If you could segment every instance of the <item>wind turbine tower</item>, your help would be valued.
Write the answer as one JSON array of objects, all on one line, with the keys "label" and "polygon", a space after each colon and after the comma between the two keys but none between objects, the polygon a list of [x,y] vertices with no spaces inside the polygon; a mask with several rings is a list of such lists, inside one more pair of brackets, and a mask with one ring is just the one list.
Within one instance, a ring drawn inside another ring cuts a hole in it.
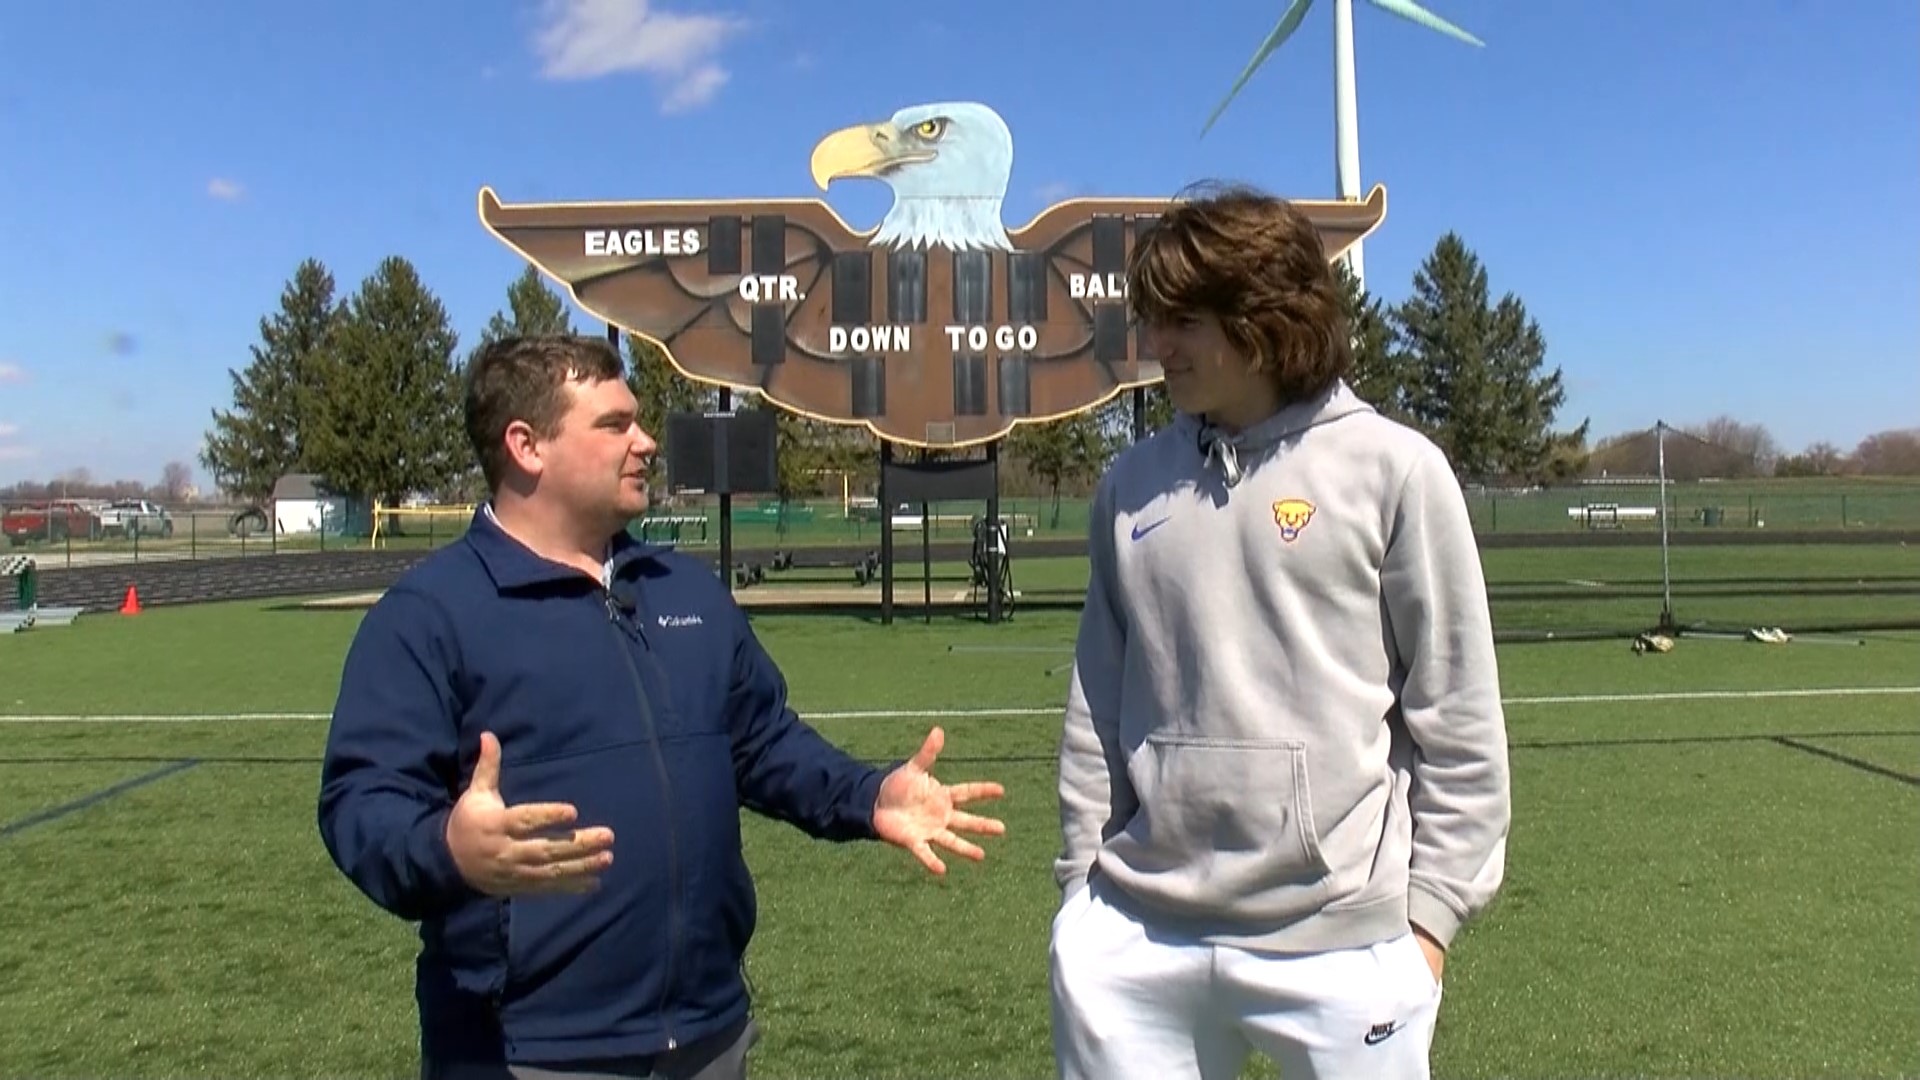
[{"label": "wind turbine tower", "polygon": [[[1335,167],[1338,197],[1357,201],[1361,194],[1353,17],[1353,0],[1334,0],[1335,84]],[[1314,0],[1293,0],[1207,121],[1202,132],[1202,138],[1262,64],[1299,28]],[[1477,38],[1409,0],[1367,0],[1378,8],[1469,44],[1481,47],[1485,45]],[[1344,256],[1350,270],[1364,287],[1364,261],[1361,243],[1355,242]]]}]

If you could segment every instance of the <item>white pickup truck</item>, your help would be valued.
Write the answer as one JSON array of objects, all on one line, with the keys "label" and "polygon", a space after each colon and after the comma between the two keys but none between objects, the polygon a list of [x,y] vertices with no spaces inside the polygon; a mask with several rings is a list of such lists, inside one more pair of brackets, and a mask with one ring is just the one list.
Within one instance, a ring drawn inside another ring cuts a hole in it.
[{"label": "white pickup truck", "polygon": [[174,529],[174,523],[169,512],[158,504],[146,500],[125,499],[113,501],[97,511],[102,534],[108,535],[172,537]]}]

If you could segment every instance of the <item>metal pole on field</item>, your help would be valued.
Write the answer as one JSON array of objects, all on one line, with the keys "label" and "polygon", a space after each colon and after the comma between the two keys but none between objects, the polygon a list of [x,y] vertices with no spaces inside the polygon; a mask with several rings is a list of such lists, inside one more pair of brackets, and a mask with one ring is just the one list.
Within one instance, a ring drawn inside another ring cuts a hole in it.
[{"label": "metal pole on field", "polygon": [[1002,574],[1007,568],[1001,565],[1001,524],[1003,510],[999,494],[1000,441],[996,440],[987,444],[986,455],[992,474],[992,484],[987,504],[987,536],[989,540],[987,553],[988,623],[998,625],[1005,615],[1002,606]]},{"label": "metal pole on field", "polygon": [[1660,504],[1659,513],[1661,533],[1663,603],[1659,626],[1663,632],[1671,632],[1674,628],[1671,606],[1670,567],[1669,557],[1667,480],[1664,455],[1664,439],[1667,426],[1663,420],[1656,422]]}]

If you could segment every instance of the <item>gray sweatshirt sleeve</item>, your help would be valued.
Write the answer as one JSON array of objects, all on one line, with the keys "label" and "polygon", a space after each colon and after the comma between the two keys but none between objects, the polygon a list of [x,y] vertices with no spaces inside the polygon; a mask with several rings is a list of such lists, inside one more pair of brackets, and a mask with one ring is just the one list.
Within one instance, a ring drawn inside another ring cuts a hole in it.
[{"label": "gray sweatshirt sleeve", "polygon": [[1114,566],[1114,515],[1109,483],[1103,480],[1092,501],[1089,543],[1091,574],[1079,629],[1059,756],[1058,790],[1064,849],[1055,864],[1055,877],[1064,895],[1071,895],[1087,877],[1102,842],[1125,826],[1137,804],[1119,742],[1119,717],[1126,629],[1117,594]]},{"label": "gray sweatshirt sleeve", "polygon": [[1402,717],[1416,747],[1409,800],[1413,822],[1409,920],[1446,946],[1461,926],[1488,905],[1502,882],[1510,820],[1510,782],[1506,731],[1483,572],[1462,491],[1442,452],[1425,446],[1403,486],[1392,518],[1382,577],[1393,638],[1405,676],[1399,695]]}]

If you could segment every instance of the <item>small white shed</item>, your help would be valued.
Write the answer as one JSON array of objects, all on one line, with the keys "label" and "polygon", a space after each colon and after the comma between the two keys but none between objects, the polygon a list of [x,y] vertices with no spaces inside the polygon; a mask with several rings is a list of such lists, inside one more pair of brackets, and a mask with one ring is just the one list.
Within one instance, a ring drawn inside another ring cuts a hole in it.
[{"label": "small white shed", "polygon": [[277,532],[282,535],[318,534],[339,535],[344,531],[349,520],[351,500],[347,496],[334,494],[326,486],[323,478],[316,474],[286,474],[277,481],[271,495],[272,508]]}]

